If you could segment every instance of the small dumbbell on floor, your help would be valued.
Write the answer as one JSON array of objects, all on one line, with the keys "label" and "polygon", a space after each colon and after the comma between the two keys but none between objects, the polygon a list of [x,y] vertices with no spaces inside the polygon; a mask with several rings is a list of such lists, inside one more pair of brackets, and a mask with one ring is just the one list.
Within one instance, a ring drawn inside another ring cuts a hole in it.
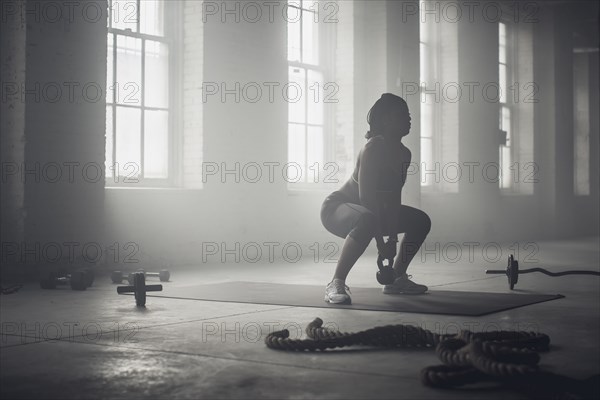
[{"label": "small dumbbell on floor", "polygon": [[[133,274],[125,274],[120,271],[113,271],[111,274],[111,281],[114,283],[122,283],[126,279],[130,285],[133,285]],[[167,270],[162,270],[159,272],[146,272],[145,270],[141,269],[137,271],[143,273],[147,277],[158,277],[162,283],[163,282],[169,281],[170,277],[170,272]]]},{"label": "small dumbbell on floor", "polygon": [[144,273],[146,277],[158,277],[161,282],[165,282],[169,281],[170,277],[170,272],[167,270],[162,270],[159,272],[147,272],[143,270],[139,271]]},{"label": "small dumbbell on floor", "polygon": [[162,291],[163,288],[162,285],[146,285],[144,273],[140,272],[136,272],[129,275],[129,276],[133,282],[133,285],[127,286],[121,286],[117,287],[117,294],[131,293],[135,293],[135,299],[137,307],[144,307],[146,302],[146,292],[153,291]]},{"label": "small dumbbell on floor", "polygon": [[114,283],[118,283],[118,284],[122,283],[124,279],[128,279],[130,274],[124,274],[123,272],[119,271],[112,271],[111,276],[111,281]]},{"label": "small dumbbell on floor", "polygon": [[43,272],[40,281],[40,287],[43,289],[54,289],[58,286],[64,286],[69,285],[72,290],[85,290],[93,284],[94,278],[94,274],[92,270],[88,269],[84,269],[82,270],[75,271],[70,274],[61,274],[54,271],[47,271]]}]

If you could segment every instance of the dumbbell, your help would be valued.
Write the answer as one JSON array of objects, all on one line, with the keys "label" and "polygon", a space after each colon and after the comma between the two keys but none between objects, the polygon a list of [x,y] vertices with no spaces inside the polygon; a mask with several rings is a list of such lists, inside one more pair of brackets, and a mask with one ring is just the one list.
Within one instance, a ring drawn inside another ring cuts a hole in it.
[{"label": "dumbbell", "polygon": [[93,284],[95,277],[93,270],[87,268],[82,270],[84,272],[86,279],[86,283],[88,287],[91,287]]},{"label": "dumbbell", "polygon": [[170,272],[167,270],[162,270],[159,272],[145,272],[143,269],[139,271],[144,273],[146,277],[158,277],[161,282],[164,282],[169,281],[170,277]]},{"label": "dumbbell", "polygon": [[[132,273],[126,274],[120,271],[113,271],[111,274],[111,279],[113,283],[119,283],[119,284],[123,282],[123,280],[127,280],[130,285],[133,285],[133,275]],[[141,272],[143,271],[139,271],[137,272]]]},{"label": "dumbbell", "polygon": [[539,272],[552,277],[555,277],[567,275],[591,275],[600,276],[600,272],[584,270],[576,270],[556,272],[552,272],[542,268],[532,268],[523,270],[519,270],[519,264],[512,254],[508,257],[508,264],[506,270],[486,270],[486,274],[506,274],[511,291],[518,281],[519,274],[523,274],[535,272]]},{"label": "dumbbell", "polygon": [[70,285],[72,290],[85,290],[94,283],[94,274],[92,270],[84,269],[83,270],[75,271],[70,274],[60,275],[53,271],[44,272],[40,280],[40,287],[43,289],[54,289],[58,286],[65,285]]},{"label": "dumbbell", "polygon": [[[126,278],[130,285],[133,285],[133,281],[132,274],[124,274],[120,271],[113,271],[111,274],[111,279],[113,283],[121,283]],[[146,277],[157,277],[163,282],[169,281],[170,277],[170,272],[167,270],[162,270],[158,273],[154,272],[145,272],[142,268],[136,272],[141,272],[145,274]]]},{"label": "dumbbell", "polygon": [[120,271],[112,271],[111,276],[111,280],[113,283],[117,283],[121,284],[124,279],[128,279],[129,275],[130,274],[124,274]]},{"label": "dumbbell", "polygon": [[117,287],[117,294],[130,293],[134,293],[135,297],[136,305],[139,307],[144,307],[146,302],[146,292],[153,291],[162,291],[163,288],[162,285],[145,285],[145,277],[143,272],[136,272],[129,275],[132,279],[134,285],[126,286],[121,286]]}]

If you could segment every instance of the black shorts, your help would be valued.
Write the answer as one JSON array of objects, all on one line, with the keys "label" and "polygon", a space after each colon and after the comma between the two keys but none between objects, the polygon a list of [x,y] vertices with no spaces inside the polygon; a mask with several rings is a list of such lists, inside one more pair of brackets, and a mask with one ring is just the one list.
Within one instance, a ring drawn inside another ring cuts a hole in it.
[{"label": "black shorts", "polygon": [[[370,210],[363,206],[355,203],[345,195],[339,191],[335,191],[326,198],[321,207],[321,220],[324,227],[331,233],[341,238],[345,238],[349,235],[361,243],[370,241],[373,236],[372,224],[366,222],[372,220],[375,216]],[[401,204],[398,215],[398,220],[389,227],[389,232],[384,232],[384,236],[401,233],[405,233],[414,238],[420,238],[426,236],[430,229],[431,225],[431,221],[429,217],[426,213],[419,209]]]},{"label": "black shorts", "polygon": [[[331,233],[341,238],[345,239],[348,235],[352,236],[357,232],[356,228],[360,220],[366,214],[373,214],[370,210],[363,206],[358,204],[352,203],[348,197],[339,191],[335,191],[326,198],[323,203],[321,209],[321,220],[324,227]],[[361,241],[367,238],[353,238]]]}]

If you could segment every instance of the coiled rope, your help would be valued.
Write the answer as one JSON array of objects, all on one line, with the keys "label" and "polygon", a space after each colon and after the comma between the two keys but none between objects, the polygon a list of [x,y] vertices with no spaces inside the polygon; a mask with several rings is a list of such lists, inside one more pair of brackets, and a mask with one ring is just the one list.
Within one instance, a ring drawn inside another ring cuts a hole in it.
[{"label": "coiled rope", "polygon": [[390,325],[378,327],[359,332],[347,333],[324,327],[321,319],[317,318],[306,326],[306,333],[309,339],[290,339],[288,330],[275,331],[266,336],[265,343],[271,349],[290,351],[320,351],[357,345],[390,348],[434,348],[443,365],[425,367],[420,374],[422,383],[430,387],[447,388],[461,386],[483,381],[497,381],[524,390],[533,397],[552,394],[553,398],[585,399],[590,398],[599,399],[600,374],[583,381],[547,372],[541,371],[537,365],[540,359],[538,352],[549,350],[550,337],[544,334],[524,331],[495,331],[476,333],[466,330],[461,331],[456,334],[439,334],[411,325]]},{"label": "coiled rope", "polygon": [[17,284],[13,285],[5,287],[0,285],[0,294],[4,295],[13,294],[19,291],[23,286],[23,284]]}]

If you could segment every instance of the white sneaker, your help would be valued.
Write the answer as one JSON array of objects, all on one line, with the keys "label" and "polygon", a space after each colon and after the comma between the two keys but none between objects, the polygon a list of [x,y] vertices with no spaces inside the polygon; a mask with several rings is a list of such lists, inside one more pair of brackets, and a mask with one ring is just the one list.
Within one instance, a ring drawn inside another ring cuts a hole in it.
[{"label": "white sneaker", "polygon": [[345,285],[345,282],[340,279],[333,279],[326,287],[325,296],[324,298],[325,302],[337,304],[351,304],[351,300],[350,296],[346,293],[346,289],[349,293],[350,291],[349,287]]},{"label": "white sneaker", "polygon": [[384,285],[383,290],[383,294],[420,294],[425,293],[428,289],[428,287],[424,285],[418,284],[410,280],[412,277],[411,275],[403,274],[403,275],[395,279],[394,284]]}]

